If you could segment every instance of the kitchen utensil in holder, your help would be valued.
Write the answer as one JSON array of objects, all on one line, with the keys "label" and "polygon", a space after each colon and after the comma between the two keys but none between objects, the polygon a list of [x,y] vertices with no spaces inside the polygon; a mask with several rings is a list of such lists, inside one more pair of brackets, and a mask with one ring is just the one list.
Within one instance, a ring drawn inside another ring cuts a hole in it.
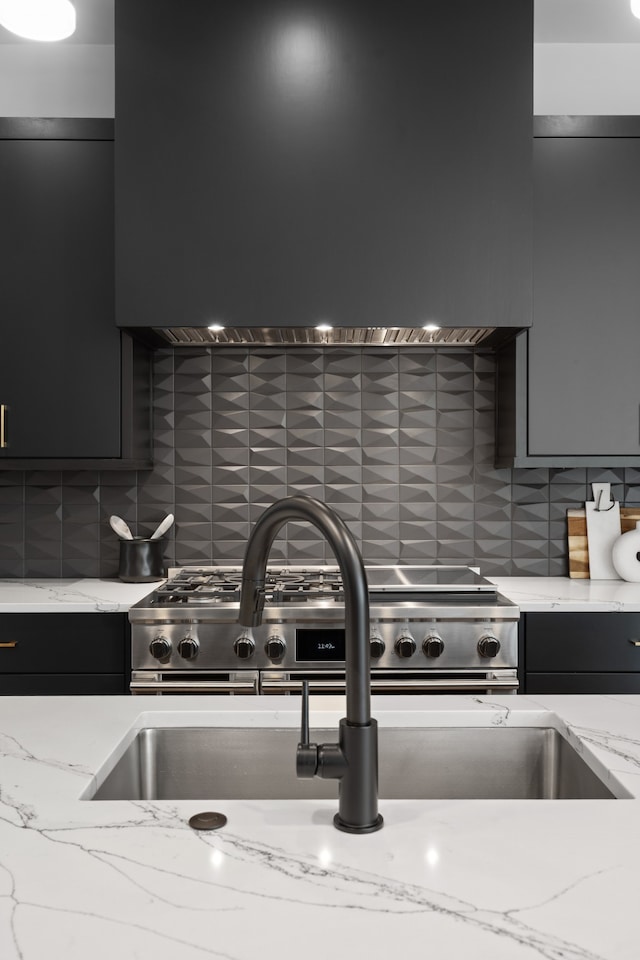
[{"label": "kitchen utensil in holder", "polygon": [[619,578],[612,562],[612,548],[621,533],[620,503],[612,499],[610,483],[593,483],[592,484],[594,500],[585,502],[589,564],[589,575],[592,580],[614,580]]},{"label": "kitchen utensil in holder", "polygon": [[164,548],[164,541],[160,539],[135,538],[131,540],[120,540],[119,570],[118,574],[120,581],[136,583],[149,582],[165,579],[166,571],[163,554]]}]

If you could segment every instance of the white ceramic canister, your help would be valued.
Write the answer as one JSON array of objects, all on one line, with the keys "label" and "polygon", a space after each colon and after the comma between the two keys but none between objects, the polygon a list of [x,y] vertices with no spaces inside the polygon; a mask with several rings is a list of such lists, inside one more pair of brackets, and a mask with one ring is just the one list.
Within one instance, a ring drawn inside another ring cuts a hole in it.
[{"label": "white ceramic canister", "polygon": [[623,580],[631,582],[640,582],[640,527],[636,523],[636,528],[626,532],[616,539],[613,544],[611,558],[614,569]]}]

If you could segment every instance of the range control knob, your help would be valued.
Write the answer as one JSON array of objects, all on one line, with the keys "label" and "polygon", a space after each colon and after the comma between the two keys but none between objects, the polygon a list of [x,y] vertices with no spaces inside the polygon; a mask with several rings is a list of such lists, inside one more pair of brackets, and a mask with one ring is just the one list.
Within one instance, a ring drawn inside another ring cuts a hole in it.
[{"label": "range control knob", "polygon": [[162,636],[157,636],[149,643],[149,651],[153,657],[159,660],[165,660],[171,656],[172,646],[171,642],[166,638]]},{"label": "range control knob", "polygon": [[444,643],[440,636],[436,634],[431,634],[426,637],[423,642],[422,647],[424,655],[430,658],[435,658],[440,657],[444,650]]},{"label": "range control knob", "polygon": [[267,655],[271,660],[276,661],[282,659],[286,650],[286,645],[283,639],[276,635],[268,637],[264,648]]},{"label": "range control knob", "polygon": [[187,660],[193,659],[198,656],[199,647],[199,643],[197,639],[187,636],[180,640],[178,644],[178,652],[181,657]]},{"label": "range control knob", "polygon": [[487,635],[480,638],[478,642],[478,652],[481,657],[486,658],[492,658],[497,656],[500,650],[501,645],[498,639],[491,635]]},{"label": "range control knob", "polygon": [[404,659],[410,658],[416,652],[416,642],[410,634],[403,634],[395,641],[395,651],[398,656]]},{"label": "range control knob", "polygon": [[255,644],[252,638],[248,636],[240,636],[234,643],[234,651],[237,657],[244,660],[248,659],[253,655],[255,648]]},{"label": "range control knob", "polygon": [[378,659],[385,653],[385,644],[383,640],[380,636],[374,635],[370,638],[370,655],[372,659]]}]

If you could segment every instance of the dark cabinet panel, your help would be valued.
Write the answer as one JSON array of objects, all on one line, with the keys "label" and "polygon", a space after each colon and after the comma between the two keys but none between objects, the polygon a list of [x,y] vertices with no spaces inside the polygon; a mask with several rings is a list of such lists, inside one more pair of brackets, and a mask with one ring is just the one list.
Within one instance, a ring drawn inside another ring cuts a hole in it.
[{"label": "dark cabinet panel", "polygon": [[640,671],[640,613],[591,613],[526,614],[526,665],[528,671],[624,671]]},{"label": "dark cabinet panel", "polygon": [[10,456],[120,457],[120,337],[113,327],[113,143],[108,141],[54,140],[0,140],[0,206],[3,212],[0,230],[3,271],[3,346],[0,364],[0,400],[8,406],[6,429]]},{"label": "dark cabinet panel", "polygon": [[567,613],[525,614],[523,620],[525,693],[589,693],[640,692],[640,613]]},{"label": "dark cabinet panel", "polygon": [[640,350],[640,274],[637,269],[640,258],[640,137],[602,138],[552,138],[534,140],[535,197],[534,202],[535,323],[529,338],[529,452],[533,455],[640,455],[640,389],[637,373]]},{"label": "dark cabinet panel", "polygon": [[501,350],[502,383],[498,427],[498,464],[567,466],[583,464],[632,465],[640,462],[640,394],[636,370],[640,353],[640,275],[636,267],[640,258],[640,124],[637,118],[589,118],[588,126],[575,123],[582,118],[548,118],[534,142],[534,316],[532,328],[516,344]]},{"label": "dark cabinet panel", "polygon": [[640,673],[627,674],[615,673],[532,673],[527,675],[526,686],[526,694],[640,694]]},{"label": "dark cabinet panel", "polygon": [[3,263],[2,348],[0,352],[0,402],[3,406],[4,447],[0,451],[0,464],[3,468],[25,459],[24,466],[39,466],[33,461],[58,458],[65,460],[148,457],[148,438],[140,444],[131,429],[132,411],[124,407],[134,366],[131,355],[142,348],[131,344],[130,337],[114,328],[114,252],[113,121],[52,120],[30,123],[5,118],[0,124],[0,255]]},{"label": "dark cabinet panel", "polygon": [[178,3],[120,2],[116,22],[116,228],[117,322],[122,326],[203,326],[215,320],[234,326],[305,326],[328,320],[339,326],[419,326],[432,319],[446,326],[527,326],[530,322],[530,177],[532,74],[532,4],[527,0],[498,0],[486,6],[471,0],[417,4],[334,0],[296,4],[282,0],[190,0],[188,16]]},{"label": "dark cabinet panel", "polygon": [[126,614],[72,613],[7,613],[0,615],[0,693],[7,695],[36,694],[62,695],[68,693],[127,693],[130,668],[129,626]]},{"label": "dark cabinet panel", "polygon": [[22,696],[119,695],[128,693],[128,687],[121,674],[20,674],[4,675],[0,673],[0,695],[9,696]]}]

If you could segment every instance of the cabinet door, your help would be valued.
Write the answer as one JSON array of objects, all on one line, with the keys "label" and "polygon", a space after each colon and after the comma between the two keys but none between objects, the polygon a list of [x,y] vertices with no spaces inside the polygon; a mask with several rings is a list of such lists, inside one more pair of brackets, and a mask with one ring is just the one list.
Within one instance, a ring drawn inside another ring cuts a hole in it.
[{"label": "cabinet door", "polygon": [[592,613],[524,614],[524,647],[525,693],[640,693],[640,613]]},{"label": "cabinet door", "polygon": [[0,695],[17,696],[121,695],[129,692],[125,679],[121,674],[14,674],[5,676],[0,673]]},{"label": "cabinet door", "polygon": [[5,424],[7,447],[0,451],[0,457],[45,458],[119,457],[121,453],[120,430],[120,336],[114,325],[113,252],[113,142],[108,140],[0,139],[0,255],[2,259],[2,340],[0,354],[0,404],[6,405]]},{"label": "cabinet door", "polygon": [[532,59],[532,3],[528,0],[370,3],[363,0],[325,0],[298,5],[274,0],[190,0],[188,17],[179,3],[121,2],[116,21],[116,166],[118,323],[122,326],[203,327],[214,320],[236,327],[305,327],[327,320],[342,327],[420,326],[431,320],[449,327],[529,325],[531,295],[530,206]]},{"label": "cabinet door", "polygon": [[525,614],[525,660],[527,672],[601,672],[640,671],[640,613],[591,613]]},{"label": "cabinet door", "polygon": [[560,137],[534,139],[534,322],[529,334],[528,367],[528,455],[561,458],[575,456],[640,457],[640,381],[637,374],[640,357],[640,202],[640,137]]},{"label": "cabinet door", "polygon": [[640,694],[640,672],[634,673],[532,673],[526,675],[526,694]]},{"label": "cabinet door", "polygon": [[55,695],[93,693],[126,693],[130,668],[129,625],[126,614],[74,613],[8,613],[0,615],[0,695],[41,694]]}]

